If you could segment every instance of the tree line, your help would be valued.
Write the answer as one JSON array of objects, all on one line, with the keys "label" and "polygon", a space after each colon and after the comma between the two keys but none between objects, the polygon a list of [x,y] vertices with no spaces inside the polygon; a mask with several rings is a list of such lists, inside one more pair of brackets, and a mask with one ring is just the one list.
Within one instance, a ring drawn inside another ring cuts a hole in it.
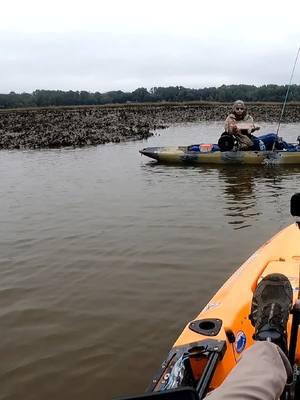
[{"label": "tree line", "polygon": [[[124,92],[120,90],[103,93],[97,92],[93,93],[86,91],[36,90],[32,93],[22,93],[18,94],[14,92],[7,94],[0,94],[0,108],[9,108],[63,106],[93,105],[156,102],[188,102],[192,101],[215,102],[232,102],[237,99],[241,99],[248,102],[283,102],[287,91],[287,85],[278,85],[270,84],[257,87],[253,85],[241,85],[223,85],[217,88],[213,87],[198,89],[191,89],[180,86],[164,87],[154,87],[149,90],[142,87],[130,92]],[[289,101],[300,101],[300,85],[292,85],[289,94]]]}]

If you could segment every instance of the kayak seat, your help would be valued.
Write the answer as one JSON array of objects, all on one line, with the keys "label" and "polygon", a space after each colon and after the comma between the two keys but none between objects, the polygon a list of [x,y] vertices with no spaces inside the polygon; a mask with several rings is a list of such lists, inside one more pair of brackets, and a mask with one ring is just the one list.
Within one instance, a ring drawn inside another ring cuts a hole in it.
[{"label": "kayak seat", "polygon": [[174,389],[157,392],[153,392],[140,395],[132,397],[128,397],[119,399],[120,400],[152,400],[150,399],[157,400],[200,400],[198,394],[194,388],[190,387],[182,387]]}]

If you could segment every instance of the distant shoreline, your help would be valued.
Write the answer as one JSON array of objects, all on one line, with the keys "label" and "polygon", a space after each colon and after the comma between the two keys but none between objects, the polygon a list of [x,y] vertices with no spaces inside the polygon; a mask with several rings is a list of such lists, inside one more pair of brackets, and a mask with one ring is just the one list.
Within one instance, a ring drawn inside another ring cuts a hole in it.
[{"label": "distant shoreline", "polygon": [[[174,123],[180,123],[210,121],[223,121],[231,108],[231,103],[200,102],[170,103],[149,103],[113,105],[89,106],[56,107],[21,109],[0,109],[0,149],[39,149],[44,148],[79,147],[87,145],[95,145],[113,142],[144,139],[152,135],[156,129],[162,129]],[[263,103],[247,103],[249,111],[257,122],[277,122],[281,113],[282,103]],[[300,122],[300,103],[288,103],[283,118],[282,122]]]}]

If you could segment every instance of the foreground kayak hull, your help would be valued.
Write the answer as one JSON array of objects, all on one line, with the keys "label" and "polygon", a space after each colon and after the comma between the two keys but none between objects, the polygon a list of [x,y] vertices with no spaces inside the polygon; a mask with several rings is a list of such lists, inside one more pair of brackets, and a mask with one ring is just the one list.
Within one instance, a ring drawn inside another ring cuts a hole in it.
[{"label": "foreground kayak hull", "polygon": [[[181,354],[197,352],[204,344],[209,346],[211,339],[216,346],[223,343],[226,349],[218,363],[208,390],[213,390],[219,386],[239,360],[246,348],[252,345],[254,329],[248,317],[250,313],[251,303],[253,293],[258,283],[262,278],[271,273],[281,273],[286,275],[289,279],[293,288],[294,302],[298,296],[299,286],[300,245],[300,230],[298,224],[293,224],[281,231],[259,249],[232,275],[193,321],[189,322],[175,343],[161,369],[153,380],[147,391],[162,391],[176,387],[170,382],[176,361],[178,370]],[[204,368],[203,363],[203,357],[191,357],[190,363],[193,377],[197,379],[202,376]],[[298,343],[296,349],[296,360],[300,360],[300,335],[298,331]],[[292,316],[290,316],[288,327],[288,336],[290,337]]]},{"label": "foreground kayak hull", "polygon": [[273,164],[277,165],[300,165],[300,151],[286,151],[282,150],[270,151],[227,151],[223,152],[219,151],[204,152],[194,151],[189,151],[187,146],[180,146],[178,147],[173,146],[169,147],[151,147],[140,150],[140,153],[161,163],[170,164],[211,164],[222,165],[226,164],[257,165]]}]

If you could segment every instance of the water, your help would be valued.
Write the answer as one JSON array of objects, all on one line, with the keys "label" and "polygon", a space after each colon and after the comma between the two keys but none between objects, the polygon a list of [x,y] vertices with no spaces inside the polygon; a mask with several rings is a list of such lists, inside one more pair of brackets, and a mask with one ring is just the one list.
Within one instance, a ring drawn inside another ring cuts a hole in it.
[{"label": "water", "polygon": [[[105,399],[142,392],[185,324],[197,314],[223,282],[254,250],[281,228],[293,221],[289,214],[289,198],[299,187],[300,167],[184,167],[159,165],[138,154],[138,149],[152,145],[185,144],[215,141],[222,127],[219,123],[204,123],[172,127],[143,142],[120,143],[88,148],[44,151],[0,151],[1,197],[0,220],[0,322],[1,330],[0,353],[0,399]],[[300,123],[281,126],[287,139],[294,141],[300,132]],[[276,131],[276,125],[268,126],[268,131]]]}]

